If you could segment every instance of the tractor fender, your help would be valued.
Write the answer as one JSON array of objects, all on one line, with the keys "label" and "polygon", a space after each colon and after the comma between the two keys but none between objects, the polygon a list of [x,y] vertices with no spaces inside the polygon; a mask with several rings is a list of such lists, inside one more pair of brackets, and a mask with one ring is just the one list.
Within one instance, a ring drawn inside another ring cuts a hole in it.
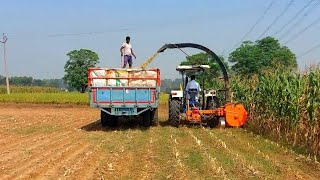
[{"label": "tractor fender", "polygon": [[169,97],[174,98],[183,98],[183,91],[179,90],[172,90],[170,94],[171,96]]}]

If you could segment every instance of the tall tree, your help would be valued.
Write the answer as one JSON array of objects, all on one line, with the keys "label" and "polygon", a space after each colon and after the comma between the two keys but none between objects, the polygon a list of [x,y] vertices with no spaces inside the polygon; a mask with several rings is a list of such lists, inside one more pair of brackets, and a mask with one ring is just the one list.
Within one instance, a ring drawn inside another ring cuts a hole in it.
[{"label": "tall tree", "polygon": [[170,93],[172,89],[173,90],[179,90],[180,88],[180,84],[182,84],[182,80],[179,78],[177,79],[173,79],[175,80],[169,79],[165,79],[161,80],[161,91],[166,93]]},{"label": "tall tree", "polygon": [[250,76],[256,74],[261,74],[265,70],[272,70],[276,69],[283,68],[293,69],[297,67],[297,63],[295,54],[290,51],[287,47],[281,45],[277,39],[271,37],[267,37],[256,41],[255,43],[250,41],[246,41],[241,44],[241,46],[231,53],[229,57],[229,62],[234,63],[231,69],[236,73],[245,76]]},{"label": "tall tree", "polygon": [[74,50],[68,53],[67,56],[69,56],[69,60],[66,63],[64,67],[66,73],[63,79],[68,85],[74,88],[83,93],[85,90],[87,86],[87,78],[88,68],[94,67],[98,62],[99,64],[99,59],[98,54],[90,50],[85,49],[82,49],[78,50]]}]

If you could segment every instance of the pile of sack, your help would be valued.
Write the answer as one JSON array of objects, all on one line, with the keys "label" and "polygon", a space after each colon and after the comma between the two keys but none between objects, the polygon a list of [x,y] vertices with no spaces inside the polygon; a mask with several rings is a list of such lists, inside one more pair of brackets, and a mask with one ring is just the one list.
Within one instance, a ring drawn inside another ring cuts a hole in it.
[{"label": "pile of sack", "polygon": [[[94,87],[102,87],[106,86],[121,87],[125,86],[128,87],[155,87],[157,84],[158,74],[157,70],[151,70],[129,69],[93,69],[95,70],[90,70],[90,77],[92,77],[95,79],[91,79],[91,85]],[[156,78],[154,79],[144,79],[146,78]]]}]

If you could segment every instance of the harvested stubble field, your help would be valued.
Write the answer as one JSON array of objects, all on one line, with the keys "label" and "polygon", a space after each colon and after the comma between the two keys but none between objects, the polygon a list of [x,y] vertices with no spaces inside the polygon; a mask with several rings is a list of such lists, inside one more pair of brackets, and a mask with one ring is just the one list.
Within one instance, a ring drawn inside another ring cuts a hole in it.
[{"label": "harvested stubble field", "polygon": [[90,108],[86,106],[64,105],[16,104],[1,103],[0,108],[0,179],[95,179],[219,179],[223,178],[232,179],[320,179],[320,165],[277,144],[248,132],[244,129],[209,129],[198,127],[187,127],[175,128],[167,125],[167,107],[162,105],[159,113],[161,121],[159,127],[143,128],[133,121],[123,120],[119,127],[114,129],[101,127],[99,123],[99,110]]}]

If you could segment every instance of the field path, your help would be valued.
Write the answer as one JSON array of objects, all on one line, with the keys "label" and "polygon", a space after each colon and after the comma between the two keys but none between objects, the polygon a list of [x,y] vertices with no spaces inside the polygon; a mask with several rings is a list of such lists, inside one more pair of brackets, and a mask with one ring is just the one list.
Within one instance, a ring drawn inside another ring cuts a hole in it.
[{"label": "field path", "polygon": [[167,125],[167,110],[165,106],[160,109],[160,123],[159,127],[143,128],[136,121],[123,120],[118,128],[102,128],[99,123],[99,110],[81,106],[61,105],[52,105],[0,104],[0,179],[145,179],[320,179],[320,165],[305,157],[297,154],[271,141],[248,132],[244,129],[210,129],[202,127],[187,127],[175,128]]}]

